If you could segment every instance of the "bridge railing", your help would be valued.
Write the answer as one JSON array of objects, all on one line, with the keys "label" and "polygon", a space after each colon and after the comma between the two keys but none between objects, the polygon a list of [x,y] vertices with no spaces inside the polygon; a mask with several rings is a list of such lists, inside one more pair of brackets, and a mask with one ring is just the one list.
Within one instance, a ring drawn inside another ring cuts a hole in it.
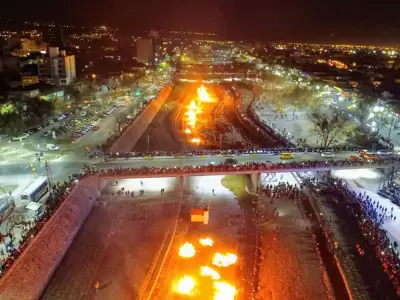
[{"label": "bridge railing", "polygon": [[285,147],[283,148],[268,148],[225,150],[208,150],[188,151],[174,152],[164,151],[142,152],[110,152],[106,153],[106,158],[110,159],[129,158],[140,158],[171,157],[179,158],[192,157],[199,157],[222,156],[230,157],[235,156],[247,156],[270,155],[278,155],[281,153],[321,153],[325,152],[346,153],[352,154],[361,150],[360,148],[354,147],[334,147],[326,148],[318,147],[320,148],[290,147]]},{"label": "bridge railing", "polygon": [[101,179],[120,177],[166,177],[189,176],[214,175],[235,174],[247,174],[263,172],[270,172],[274,173],[285,172],[327,171],[337,169],[349,169],[372,168],[390,168],[400,163],[396,161],[362,162],[358,162],[343,160],[345,161],[316,161],[302,162],[280,163],[255,163],[232,165],[221,164],[217,165],[191,166],[173,167],[151,167],[129,168],[115,168],[99,170]]}]

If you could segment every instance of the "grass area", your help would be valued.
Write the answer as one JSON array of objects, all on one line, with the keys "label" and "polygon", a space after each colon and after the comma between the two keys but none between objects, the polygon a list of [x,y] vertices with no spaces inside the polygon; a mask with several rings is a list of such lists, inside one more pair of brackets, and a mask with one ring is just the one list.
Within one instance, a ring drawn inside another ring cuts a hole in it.
[{"label": "grass area", "polygon": [[238,199],[248,194],[246,191],[246,186],[248,186],[250,182],[250,180],[248,176],[244,175],[227,175],[229,176],[225,176],[221,181],[221,184],[228,189],[233,192]]}]

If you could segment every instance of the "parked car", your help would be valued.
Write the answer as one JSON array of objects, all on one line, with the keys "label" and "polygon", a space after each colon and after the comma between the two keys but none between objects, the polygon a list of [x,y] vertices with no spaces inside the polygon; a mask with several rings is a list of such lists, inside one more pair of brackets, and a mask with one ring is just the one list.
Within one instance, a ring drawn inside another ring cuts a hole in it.
[{"label": "parked car", "polygon": [[335,157],[335,154],[330,152],[323,152],[322,151],[321,156],[327,158],[331,158]]},{"label": "parked car", "polygon": [[60,147],[53,144],[47,144],[46,147],[47,149],[53,151],[60,150]]}]

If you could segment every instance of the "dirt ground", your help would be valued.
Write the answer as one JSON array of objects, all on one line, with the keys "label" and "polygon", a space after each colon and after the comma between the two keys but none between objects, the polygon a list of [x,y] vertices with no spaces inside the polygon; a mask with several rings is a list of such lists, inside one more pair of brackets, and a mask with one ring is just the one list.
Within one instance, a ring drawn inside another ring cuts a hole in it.
[{"label": "dirt ground", "polygon": [[[287,199],[282,199],[274,200],[272,205],[268,196],[260,196],[259,208],[265,213],[266,217],[259,226],[262,233],[261,238],[262,260],[261,259],[259,278],[260,287],[258,295],[258,299],[269,300],[278,300],[285,299],[298,300],[327,299],[326,288],[323,279],[323,272],[320,266],[320,262],[315,249],[315,243],[309,230],[310,226],[306,220],[302,218],[298,206]],[[275,208],[279,212],[277,217],[273,212]],[[279,233],[276,235],[277,228],[279,228]]]}]

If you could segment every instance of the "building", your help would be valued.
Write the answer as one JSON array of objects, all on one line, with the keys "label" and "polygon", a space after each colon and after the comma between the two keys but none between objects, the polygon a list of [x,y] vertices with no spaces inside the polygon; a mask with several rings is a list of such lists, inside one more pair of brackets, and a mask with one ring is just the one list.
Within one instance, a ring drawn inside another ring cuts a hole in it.
[{"label": "building", "polygon": [[40,81],[62,86],[71,84],[76,80],[76,76],[75,55],[66,55],[66,52],[64,50],[60,51],[58,47],[50,47],[48,52],[48,56],[39,58],[38,63],[38,73]]},{"label": "building", "polygon": [[153,38],[138,38],[136,41],[136,57],[137,61],[143,63],[147,64],[151,64],[153,62],[154,56],[154,51]]},{"label": "building", "polygon": [[61,48],[65,47],[64,30],[63,28],[59,26],[54,25],[52,26],[46,27],[43,31],[43,40],[47,43],[49,47],[57,47]]}]

